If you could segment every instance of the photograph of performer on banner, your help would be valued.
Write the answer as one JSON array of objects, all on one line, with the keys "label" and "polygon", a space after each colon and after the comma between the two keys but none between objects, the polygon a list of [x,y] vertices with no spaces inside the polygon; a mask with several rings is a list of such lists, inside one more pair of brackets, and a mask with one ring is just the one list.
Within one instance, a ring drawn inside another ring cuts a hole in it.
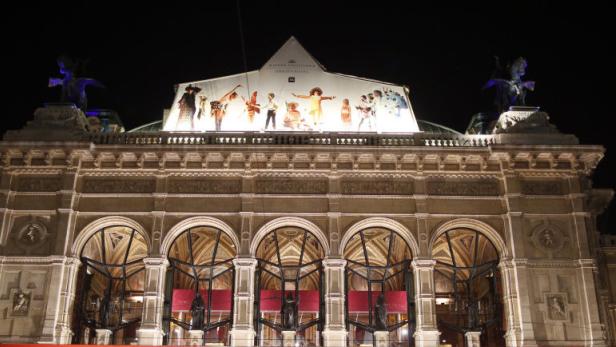
[{"label": "photograph of performer on banner", "polygon": [[268,127],[271,119],[272,126],[275,131],[276,127],[276,113],[279,106],[278,105],[275,100],[275,94],[271,92],[269,93],[268,94],[268,101],[266,105],[265,104],[265,108],[267,111],[267,116],[264,130],[267,130]]},{"label": "photograph of performer on banner", "polygon": [[309,91],[309,95],[299,95],[292,93],[293,96],[298,98],[310,100],[309,113],[312,118],[312,122],[315,128],[320,128],[322,124],[322,117],[323,111],[321,103],[324,100],[331,100],[335,99],[335,96],[323,96],[323,90],[319,87],[314,87]]},{"label": "photograph of performer on banner", "polygon": [[185,93],[183,94],[181,98],[178,102],[180,111],[178,119],[176,128],[184,130],[195,130],[194,117],[196,110],[196,94],[202,90],[189,84],[185,89]]},{"label": "photograph of performer on banner", "polygon": [[261,105],[257,103],[257,91],[254,91],[248,101],[245,101],[247,114],[249,123],[251,124],[255,121],[254,120],[255,113],[260,113],[260,109]]},{"label": "photograph of performer on banner", "polygon": [[351,129],[352,123],[351,108],[349,104],[349,99],[346,98],[342,100],[341,113],[342,130],[346,131],[350,131]]},{"label": "photograph of performer on banner", "polygon": [[225,94],[217,100],[210,103],[211,107],[211,113],[215,120],[215,127],[216,131],[221,131],[222,121],[226,114],[226,110],[228,106],[228,104],[237,98],[238,94],[236,91],[238,88],[242,87],[240,83],[230,91]]}]

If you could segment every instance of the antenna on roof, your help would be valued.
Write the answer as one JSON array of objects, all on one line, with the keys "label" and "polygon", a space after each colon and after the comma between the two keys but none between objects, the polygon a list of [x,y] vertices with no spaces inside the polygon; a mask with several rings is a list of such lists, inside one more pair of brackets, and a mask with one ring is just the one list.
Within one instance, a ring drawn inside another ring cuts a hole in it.
[{"label": "antenna on roof", "polygon": [[248,94],[247,96],[250,97],[251,93],[250,94],[250,89],[248,77],[248,73],[247,60],[245,44],[243,30],[241,12],[240,4],[240,0],[236,0],[237,11],[238,19],[238,24],[239,28],[241,45],[242,51],[242,55],[244,67],[246,81],[246,85]]}]

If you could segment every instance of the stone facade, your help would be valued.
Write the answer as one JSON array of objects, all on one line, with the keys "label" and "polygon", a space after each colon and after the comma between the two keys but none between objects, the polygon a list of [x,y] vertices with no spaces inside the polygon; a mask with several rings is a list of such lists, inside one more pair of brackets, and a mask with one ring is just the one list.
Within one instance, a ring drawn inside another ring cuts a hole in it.
[{"label": "stone facade", "polygon": [[[354,233],[367,227],[383,227],[399,233],[412,249],[416,311],[415,345],[438,346],[440,342],[435,306],[434,265],[430,249],[438,236],[454,228],[474,229],[489,238],[499,253],[506,346],[604,346],[616,342],[616,241],[598,236],[595,219],[612,197],[610,191],[592,189],[588,178],[604,154],[601,146],[579,145],[567,135],[552,134],[544,138],[531,133],[523,146],[524,134],[431,138],[429,134],[401,136],[362,135],[361,139],[335,134],[278,135],[279,139],[261,142],[265,135],[249,134],[235,140],[214,135],[176,136],[162,134],[120,134],[112,138],[95,137],[82,141],[19,141],[15,134],[0,144],[2,168],[0,186],[0,342],[70,343],[81,248],[92,233],[109,225],[127,225],[143,234],[150,252],[145,261],[145,283],[142,322],[137,332],[140,344],[160,345],[163,341],[161,300],[164,287],[167,249],[176,236],[191,225],[210,225],[229,233],[236,244],[234,312],[230,343],[235,346],[254,345],[254,290],[255,250],[260,240],[270,231],[282,226],[297,226],[314,234],[325,250],[325,320],[322,332],[324,346],[346,346],[344,271],[343,248]],[[467,332],[468,345],[479,346],[479,334]]]}]

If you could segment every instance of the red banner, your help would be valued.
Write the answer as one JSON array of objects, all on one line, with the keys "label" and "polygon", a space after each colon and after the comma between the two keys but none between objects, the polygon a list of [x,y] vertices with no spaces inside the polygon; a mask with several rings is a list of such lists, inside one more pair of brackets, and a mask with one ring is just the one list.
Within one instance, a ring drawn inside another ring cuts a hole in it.
[{"label": "red banner", "polygon": [[[385,291],[385,304],[387,313],[407,313],[407,304],[406,291]],[[368,291],[350,291],[348,296],[349,304],[348,302],[349,313],[367,313],[369,309],[368,296]],[[374,292],[373,290],[371,303],[373,308],[380,293],[381,292]]]},{"label": "red banner", "polygon": [[[260,299],[260,310],[263,312],[280,312],[281,308],[281,298],[282,292],[278,290],[261,290]],[[319,312],[319,292],[315,290],[299,290],[299,311],[304,312]],[[294,292],[290,292],[293,296],[294,296]]]},{"label": "red banner", "polygon": [[[190,311],[191,304],[195,296],[195,291],[191,289],[173,289],[172,306],[172,312],[183,311]],[[223,312],[230,312],[232,307],[232,295],[230,290],[212,290],[212,311]],[[201,295],[206,308],[208,301],[207,290],[201,290]]]},{"label": "red banner", "polygon": [[[388,313],[407,313],[406,291],[386,291],[385,296],[386,308]],[[260,308],[262,312],[280,312],[281,308],[281,298],[282,292],[278,290],[261,290],[260,297]],[[172,301],[172,311],[190,311],[191,304],[194,298],[194,290],[188,289],[174,289]],[[299,311],[304,312],[319,312],[319,291],[313,290],[300,290],[299,297]],[[369,309],[368,304],[368,291],[350,291],[348,299],[349,313],[367,313]],[[221,312],[230,312],[232,307],[232,294],[230,290],[212,290],[212,311]],[[375,305],[379,292],[372,292],[372,306]],[[202,290],[201,295],[206,306],[208,301],[207,292]]]}]

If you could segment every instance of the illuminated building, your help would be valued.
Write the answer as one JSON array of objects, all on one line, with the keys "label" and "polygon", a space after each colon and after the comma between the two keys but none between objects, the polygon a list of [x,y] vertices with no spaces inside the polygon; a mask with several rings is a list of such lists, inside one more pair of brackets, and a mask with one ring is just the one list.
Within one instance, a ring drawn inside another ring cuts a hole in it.
[{"label": "illuminated building", "polygon": [[[407,107],[400,124],[407,124],[409,131],[397,132],[387,126],[355,132],[360,109],[353,109],[351,131],[346,132],[326,121],[317,129],[251,131],[236,123],[234,132],[214,132],[211,106],[203,114],[204,128],[191,132],[161,131],[162,121],[129,133],[87,133],[82,112],[72,107],[51,105],[37,110],[33,121],[21,130],[8,132],[0,144],[2,159],[2,219],[0,233],[0,341],[18,343],[165,344],[358,346],[365,344],[433,346],[606,345],[615,341],[614,240],[599,235],[594,220],[612,198],[612,191],[592,188],[589,177],[605,152],[601,146],[579,144],[575,136],[558,133],[549,123],[536,123],[491,135],[465,135],[435,124],[416,120],[404,87],[391,85],[391,89],[400,88]],[[283,50],[285,62],[281,104],[308,86],[321,87],[324,97],[338,81],[311,79],[310,69],[321,69],[320,63],[305,63],[306,56]],[[378,327],[379,312],[375,307],[382,291],[385,304],[385,329]],[[346,97],[354,108],[360,94],[322,101],[338,108]],[[194,82],[180,85],[174,106],[190,84],[206,91],[211,84]],[[291,330],[280,317],[298,303]],[[340,87],[341,93],[383,83],[363,80],[355,87]],[[341,113],[323,106],[322,118],[341,117]],[[203,317],[192,317],[196,306],[202,308]],[[300,113],[310,112],[299,96]],[[358,78],[329,74],[347,82]],[[196,320],[203,320],[200,329],[190,329]],[[179,106],[166,118],[179,117]],[[195,288],[200,290],[201,302],[195,300]],[[269,91],[265,88],[258,93],[263,99]],[[267,84],[265,77],[252,87]],[[534,109],[530,116],[546,115]],[[244,103],[251,93],[246,85]]]}]

